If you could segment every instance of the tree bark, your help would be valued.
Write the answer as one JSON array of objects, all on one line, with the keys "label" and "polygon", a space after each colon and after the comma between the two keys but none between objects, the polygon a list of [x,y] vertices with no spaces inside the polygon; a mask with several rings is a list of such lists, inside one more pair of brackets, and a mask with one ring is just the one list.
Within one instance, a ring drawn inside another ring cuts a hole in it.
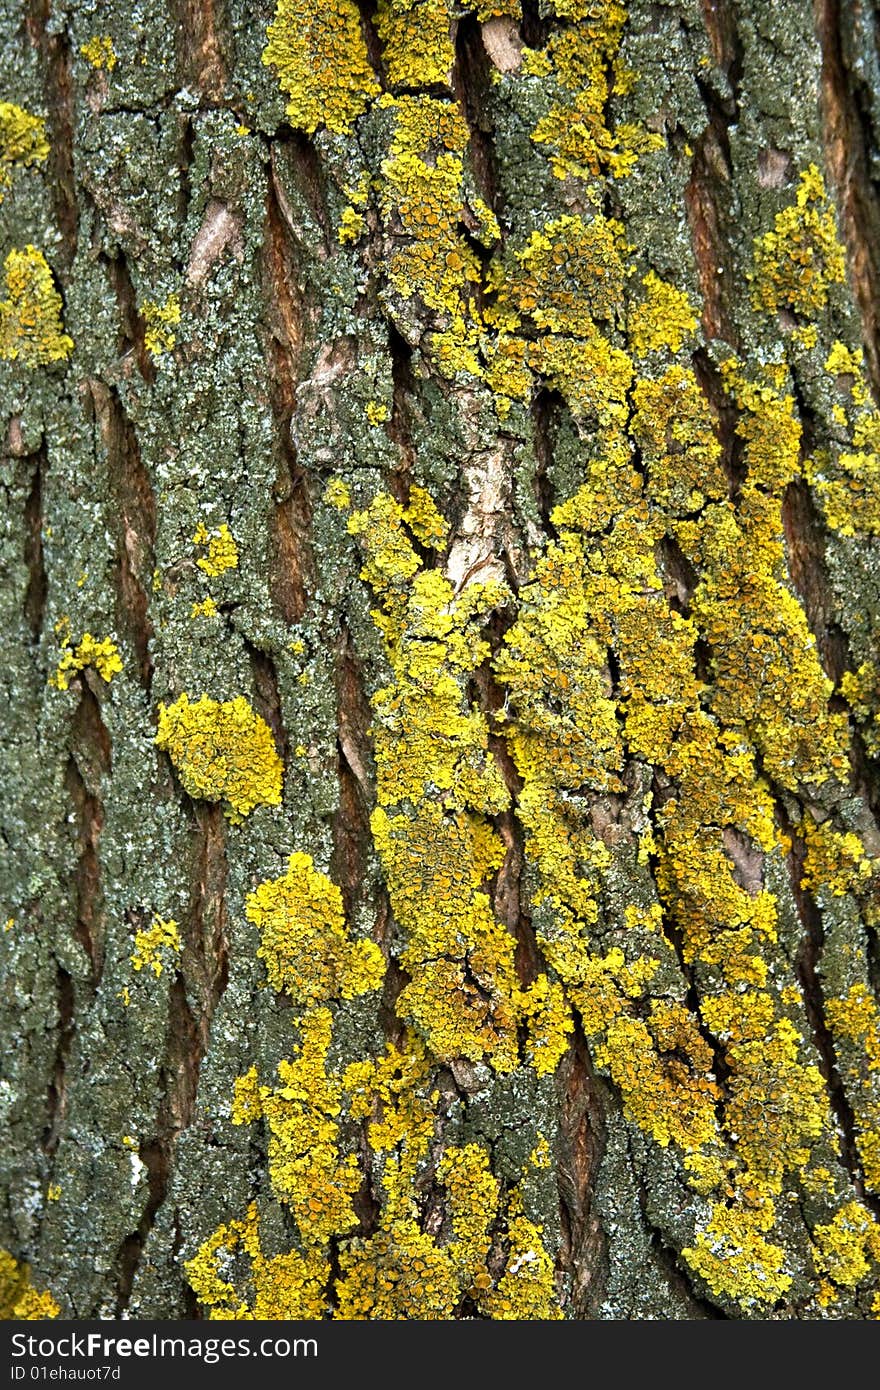
[{"label": "tree bark", "polygon": [[105,1317],[869,1318],[880,1314],[880,826],[880,428],[878,28],[874,8],[854,0],[545,0],[177,1],[176,5],[2,0],[0,376],[2,380],[2,812],[3,1206],[7,1316]]}]

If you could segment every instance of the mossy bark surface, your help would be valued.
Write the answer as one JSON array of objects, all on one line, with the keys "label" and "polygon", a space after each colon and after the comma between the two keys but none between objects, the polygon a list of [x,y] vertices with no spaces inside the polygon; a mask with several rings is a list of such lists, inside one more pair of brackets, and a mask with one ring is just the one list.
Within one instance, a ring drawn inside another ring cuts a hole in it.
[{"label": "mossy bark surface", "polygon": [[827,0],[611,0],[177,1],[0,0],[0,376],[3,764],[0,821],[0,1008],[3,1014],[1,1242],[10,1311],[89,1317],[871,1318],[880,1315],[880,539],[880,130],[877,20],[870,7]]}]

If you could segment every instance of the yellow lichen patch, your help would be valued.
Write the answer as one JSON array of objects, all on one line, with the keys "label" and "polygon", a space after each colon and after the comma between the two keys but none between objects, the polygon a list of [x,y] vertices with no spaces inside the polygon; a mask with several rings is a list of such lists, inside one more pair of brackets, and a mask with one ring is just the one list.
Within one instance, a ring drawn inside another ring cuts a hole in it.
[{"label": "yellow lichen patch", "polygon": [[697,326],[697,320],[686,294],[662,279],[652,270],[641,280],[645,296],[628,315],[627,327],[630,345],[637,356],[641,357],[665,347],[677,354],[685,341],[693,336]]},{"label": "yellow lichen patch", "polygon": [[263,1253],[261,1242],[261,1222],[257,1206],[251,1203],[244,1220],[230,1222],[214,1233],[185,1265],[186,1276],[198,1300],[210,1310],[209,1317],[218,1320],[319,1320],[326,1312],[326,1287],[330,1272],[329,1259],[311,1246],[302,1254],[295,1250],[270,1258]]},{"label": "yellow lichen patch", "polygon": [[806,890],[827,889],[833,896],[841,896],[865,887],[872,874],[872,864],[859,837],[852,832],[842,833],[834,830],[828,821],[818,826],[808,814],[800,827],[806,846],[801,887]]},{"label": "yellow lichen patch", "polygon": [[262,55],[263,63],[274,68],[287,99],[286,113],[292,125],[312,134],[321,124],[337,134],[347,131],[380,89],[370,65],[357,6],[352,0],[310,0],[306,5],[294,0],[277,0],[275,15],[267,30],[267,44]]},{"label": "yellow lichen patch", "polygon": [[813,1233],[815,1244],[814,1260],[818,1273],[840,1288],[853,1289],[867,1286],[868,1290],[876,1289],[880,1272],[880,1227],[872,1213],[859,1201],[850,1201],[840,1208],[830,1223],[817,1226]]},{"label": "yellow lichen patch", "polygon": [[425,490],[413,488],[407,509],[383,493],[368,508],[349,517],[349,530],[360,538],[366,561],[362,573],[382,606],[372,616],[383,637],[393,679],[372,696],[378,806],[371,821],[374,842],[386,875],[392,907],[406,940],[400,958],[411,978],[398,999],[398,1014],[417,1025],[438,1058],[488,1056],[495,1068],[509,1071],[517,1061],[517,1028],[523,1016],[523,998],[514,967],[515,938],[494,916],[484,884],[502,863],[505,848],[484,817],[506,808],[510,796],[489,747],[487,716],[467,698],[465,685],[490,653],[481,629],[486,614],[507,596],[501,586],[472,583],[457,597],[441,571],[421,567],[412,539],[432,548],[445,540],[447,526]]},{"label": "yellow lichen patch", "polygon": [[48,1291],[39,1291],[30,1283],[30,1271],[27,1265],[17,1262],[8,1251],[0,1248],[0,1320],[40,1320],[57,1318],[60,1308]]},{"label": "yellow lichen patch", "polygon": [[212,596],[208,595],[204,600],[193,603],[190,613],[191,618],[205,617],[212,618],[218,616],[218,608]]},{"label": "yellow lichen patch", "polygon": [[554,1073],[562,1057],[568,1049],[574,1024],[564,990],[559,983],[542,974],[531,985],[525,995],[524,1010],[528,1025],[527,1053],[538,1075]]},{"label": "yellow lichen patch", "polygon": [[792,1278],[785,1268],[785,1250],[764,1238],[771,1227],[774,1216],[773,1204],[768,1199],[752,1209],[714,1204],[710,1219],[704,1229],[698,1231],[695,1245],[682,1249],[682,1256],[714,1293],[731,1299],[746,1309],[766,1307],[784,1295],[791,1285]]},{"label": "yellow lichen patch", "polygon": [[[621,1093],[626,1113],[663,1148],[673,1142],[687,1154],[717,1144],[718,1133],[715,1109],[721,1093],[711,1076],[712,1055],[698,1032],[696,1020],[683,1006],[663,1001],[653,1000],[648,1023],[626,1011],[623,995],[606,995],[595,1018],[594,1011],[598,1002],[593,992],[601,977],[591,979],[585,971],[584,996],[584,1019],[594,1040],[594,1054],[599,1065],[606,1067]],[[601,983],[615,991],[612,973]],[[607,1009],[611,1017],[601,1017]],[[592,1032],[597,1024],[602,1031]]]},{"label": "yellow lichen patch", "polygon": [[408,88],[449,84],[455,55],[451,39],[451,12],[448,0],[379,0],[375,24],[384,49],[383,56],[389,84]]},{"label": "yellow lichen patch", "polygon": [[218,527],[210,530],[204,523],[199,523],[192,538],[194,545],[206,552],[197,559],[198,565],[208,577],[215,578],[228,570],[238,568],[239,556],[237,545],[227,524],[223,523]]},{"label": "yellow lichen patch", "polygon": [[867,984],[860,982],[851,986],[846,996],[826,1000],[825,1016],[833,1037],[839,1070],[846,1084],[855,1120],[856,1144],[864,1175],[866,1190],[880,1194],[880,1013],[873,995]]},{"label": "yellow lichen patch", "polygon": [[394,242],[387,273],[389,291],[404,301],[418,300],[433,317],[435,326],[430,338],[431,353],[439,370],[450,379],[462,370],[478,377],[481,369],[477,353],[480,329],[479,315],[471,300],[472,288],[481,282],[480,261],[460,230],[465,198],[463,154],[468,144],[468,127],[456,103],[427,96],[384,97],[381,104],[394,113],[394,131],[388,157],[382,164],[383,183],[379,205],[386,223],[392,230]]},{"label": "yellow lichen patch", "polygon": [[115,67],[118,60],[112,40],[109,36],[93,35],[80,49],[80,53],[94,69],[112,71]]},{"label": "yellow lichen patch", "polygon": [[86,631],[78,644],[74,645],[69,639],[69,625],[66,619],[62,619],[55,629],[65,645],[56,671],[50,678],[50,684],[62,691],[68,690],[72,678],[87,667],[93,668],[105,682],[109,683],[115,675],[123,670],[123,664],[116,644],[109,636],[99,640]]},{"label": "yellow lichen patch", "polygon": [[828,200],[822,175],[815,164],[811,164],[801,174],[795,203],[777,214],[773,230],[756,239],[754,245],[753,300],[755,307],[773,313],[784,307],[808,318],[825,308],[829,286],[845,281],[845,261],[843,249],[838,239],[833,208]]},{"label": "yellow lichen patch", "polygon": [[160,704],[156,744],[169,755],[188,794],[196,799],[225,802],[230,819],[237,822],[259,805],[280,805],[283,767],[275,747],[269,727],[242,696],[228,702],[218,702],[205,695],[192,703],[185,693],[170,705]]},{"label": "yellow lichen patch", "polygon": [[556,13],[575,22],[553,32],[544,50],[534,55],[525,51],[525,70],[552,80],[559,95],[532,133],[532,139],[549,150],[553,174],[560,179],[575,177],[588,182],[605,173],[622,178],[631,172],[641,153],[663,147],[662,137],[630,123],[621,123],[612,130],[605,121],[611,91],[626,91],[632,86],[634,75],[620,63],[619,48],[627,11],[617,0],[605,0],[599,5],[573,2],[566,7],[555,5]]},{"label": "yellow lichen patch", "polygon": [[786,583],[779,501],[747,486],[738,511],[724,504],[707,509],[699,526],[684,523],[677,530],[686,553],[703,566],[703,576],[693,599],[693,614],[712,652],[713,681],[711,707],[724,724],[744,729],[762,755],[769,774],[792,791],[803,783],[821,784],[846,770],[848,737],[846,716],[828,711],[828,700],[833,688],[821,667],[815,641],[803,610]]},{"label": "yellow lichen patch", "polygon": [[0,203],[12,182],[12,172],[15,167],[30,167],[45,161],[49,153],[49,146],[45,132],[45,122],[41,117],[33,116],[24,109],[12,103],[0,101]]},{"label": "yellow lichen patch", "polygon": [[407,1318],[422,1320],[451,1319],[462,1296],[451,1256],[428,1235],[422,1232],[414,1219],[398,1219],[369,1239],[352,1241],[340,1255],[341,1276],[337,1285],[338,1304],[336,1317],[343,1320],[399,1320]]},{"label": "yellow lichen patch", "polygon": [[73,349],[73,340],[64,332],[61,297],[55,286],[51,270],[42,252],[30,245],[21,250],[12,249],[4,261],[6,299],[0,301],[0,357],[31,367],[67,360]]},{"label": "yellow lichen patch", "polygon": [[246,899],[246,917],[257,925],[262,936],[258,956],[265,961],[271,987],[289,994],[297,1005],[306,1006],[340,997],[350,998],[381,987],[386,965],[379,946],[369,941],[352,941],[346,928],[341,892],[326,875],[315,869],[312,858],[307,854],[293,853],[284,876],[260,884]]},{"label": "yellow lichen patch", "polygon": [[846,444],[833,443],[830,447],[817,449],[805,462],[804,471],[818,499],[828,526],[844,536],[880,534],[880,412],[873,403],[861,353],[848,350],[843,343],[834,342],[825,364],[826,371],[834,377],[840,399],[833,411],[834,420],[845,432]]},{"label": "yellow lichen patch", "polygon": [[181,948],[178,925],[173,919],[165,920],[157,916],[153,920],[149,928],[138,930],[135,936],[134,949],[131,958],[131,963],[135,971],[140,971],[146,967],[152,970],[157,978],[162,974],[163,966],[175,964]]},{"label": "yellow lichen patch", "polygon": [[695,511],[707,500],[717,501],[727,495],[727,484],[720,465],[721,447],[716,434],[711,410],[692,370],[675,365],[670,367],[657,378],[640,378],[632,391],[633,414],[630,424],[631,435],[639,446],[647,472],[647,493],[652,502],[672,516]]},{"label": "yellow lichen patch", "polygon": [[520,1213],[511,1217],[508,1224],[509,1253],[505,1268],[495,1288],[484,1295],[483,1305],[488,1316],[496,1320],[559,1320],[563,1316],[557,1301],[553,1262],[543,1243],[543,1229]]},{"label": "yellow lichen patch", "polygon": [[[274,1195],[291,1209],[305,1245],[318,1246],[358,1225],[351,1199],[362,1183],[356,1155],[339,1153],[339,1119],[344,1094],[340,1077],[326,1068],[332,1033],[332,1016],[327,1008],[315,1008],[300,1019],[301,1043],[296,1058],[278,1063],[278,1087],[259,1087],[259,1108],[269,1130],[269,1173]],[[250,1112],[240,1105],[238,1115],[250,1118]]]},{"label": "yellow lichen patch", "polygon": [[181,323],[181,311],[179,297],[173,293],[168,295],[163,304],[147,299],[137,307],[144,324],[144,347],[154,361],[175,347],[176,337],[173,329]]},{"label": "yellow lichen patch", "polygon": [[841,678],[840,689],[863,728],[863,735],[868,752],[875,756],[880,755],[880,668],[873,660],[861,664],[856,671],[845,672]]}]

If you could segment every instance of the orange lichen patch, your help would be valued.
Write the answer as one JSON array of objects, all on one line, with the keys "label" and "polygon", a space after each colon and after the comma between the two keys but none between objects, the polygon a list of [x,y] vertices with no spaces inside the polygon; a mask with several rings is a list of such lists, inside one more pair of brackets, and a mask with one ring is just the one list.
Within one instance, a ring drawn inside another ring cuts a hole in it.
[{"label": "orange lichen patch", "polygon": [[263,63],[274,68],[287,99],[286,113],[292,125],[312,134],[321,124],[336,133],[346,132],[380,90],[369,62],[358,9],[353,0],[310,0],[305,5],[296,0],[277,0],[275,15],[267,30],[267,44],[262,56]]},{"label": "orange lichen patch", "polygon": [[74,348],[73,340],[64,332],[61,297],[55,286],[51,270],[42,252],[29,244],[22,250],[12,249],[4,261],[5,282],[7,298],[0,302],[0,357],[10,361],[20,361],[28,368],[66,360]]},{"label": "orange lichen patch", "polygon": [[278,755],[268,726],[243,697],[220,703],[205,695],[192,703],[185,693],[170,705],[160,704],[156,745],[168,753],[188,794],[195,799],[224,802],[230,819],[236,823],[259,805],[280,805],[283,765]]},{"label": "orange lichen patch", "polygon": [[40,1320],[56,1318],[61,1310],[48,1291],[38,1291],[30,1282],[30,1269],[26,1264],[20,1263],[5,1249],[0,1249],[0,1320]]},{"label": "orange lichen patch", "polygon": [[246,916],[260,928],[261,942],[257,955],[265,961],[271,987],[289,994],[297,1005],[306,1006],[340,997],[350,998],[381,987],[386,965],[379,946],[369,941],[352,941],[347,931],[341,893],[328,877],[314,868],[312,857],[305,853],[292,853],[284,876],[261,883],[246,899]]},{"label": "orange lichen patch", "polygon": [[209,1317],[216,1320],[282,1320],[319,1319],[326,1314],[326,1287],[331,1272],[327,1256],[310,1246],[303,1254],[295,1250],[272,1257],[264,1255],[261,1244],[261,1220],[256,1203],[251,1203],[244,1220],[229,1222],[213,1234],[185,1266],[186,1276],[198,1300],[210,1310]]},{"label": "orange lichen patch", "polygon": [[44,162],[48,156],[50,147],[46,139],[45,122],[41,117],[33,116],[24,109],[12,103],[0,101],[0,203],[11,185],[13,170],[17,167],[30,167]]},{"label": "orange lichen patch", "polygon": [[784,307],[809,318],[825,308],[830,285],[845,283],[845,253],[838,239],[833,208],[828,200],[822,175],[815,164],[811,164],[801,174],[795,203],[777,214],[773,230],[756,239],[754,244],[753,301],[755,308],[774,313]]},{"label": "orange lichen patch", "polygon": [[374,24],[384,47],[383,57],[389,84],[406,88],[449,84],[455,55],[451,37],[452,12],[448,0],[380,0]]}]

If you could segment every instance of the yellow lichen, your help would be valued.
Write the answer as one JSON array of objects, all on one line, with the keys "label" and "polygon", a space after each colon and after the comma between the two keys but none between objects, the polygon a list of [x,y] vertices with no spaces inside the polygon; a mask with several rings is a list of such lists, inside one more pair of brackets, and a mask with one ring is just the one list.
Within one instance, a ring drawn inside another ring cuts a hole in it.
[{"label": "yellow lichen", "polygon": [[72,678],[87,667],[94,669],[105,682],[109,683],[115,675],[123,670],[123,663],[115,642],[109,636],[98,640],[89,632],[84,633],[79,643],[75,645],[69,640],[69,624],[63,618],[56,630],[64,646],[56,671],[50,678],[50,684],[62,691],[68,690]]},{"label": "yellow lichen", "polygon": [[845,258],[837,234],[834,212],[828,200],[822,175],[814,163],[801,172],[795,203],[777,214],[773,229],[754,241],[753,301],[756,308],[775,313],[781,308],[789,309],[808,318],[825,308],[829,286],[843,283],[845,278]]},{"label": "yellow lichen", "polygon": [[246,917],[257,925],[262,936],[258,956],[264,960],[272,988],[288,993],[297,1005],[306,1006],[340,997],[349,999],[381,986],[386,965],[379,947],[371,941],[352,941],[347,933],[341,893],[327,876],[315,869],[311,855],[293,853],[284,877],[261,883],[246,899]]},{"label": "yellow lichen", "polygon": [[48,1291],[39,1291],[30,1283],[30,1270],[27,1265],[16,1261],[8,1251],[0,1248],[0,1320],[40,1320],[57,1318],[60,1308]]},{"label": "yellow lichen", "polygon": [[413,87],[449,84],[455,55],[451,39],[452,16],[448,0],[379,0],[375,22],[377,31],[384,47],[383,55],[388,79],[391,86]]},{"label": "yellow lichen", "polygon": [[48,156],[50,147],[46,139],[45,122],[41,117],[34,116],[22,108],[12,103],[0,101],[0,203],[11,185],[13,170],[17,167],[30,167],[44,162]]},{"label": "yellow lichen", "polygon": [[197,564],[209,578],[215,578],[227,571],[238,567],[239,557],[237,545],[227,523],[222,523],[218,528],[210,529],[203,523],[199,523],[192,538],[194,545],[207,551],[197,559]]},{"label": "yellow lichen", "polygon": [[697,320],[686,294],[663,280],[652,270],[641,280],[646,296],[632,311],[627,319],[630,344],[638,357],[665,347],[677,353],[685,341],[693,335],[697,325]]},{"label": "yellow lichen", "polygon": [[112,40],[108,35],[93,35],[80,49],[80,53],[94,69],[112,71],[115,67],[118,60]]},{"label": "yellow lichen", "polygon": [[144,347],[151,357],[156,360],[175,346],[176,336],[173,330],[181,321],[181,311],[179,297],[173,293],[168,295],[163,304],[146,299],[137,307],[144,324]]},{"label": "yellow lichen", "polygon": [[713,1292],[733,1299],[746,1309],[765,1308],[784,1295],[791,1285],[792,1277],[785,1269],[785,1249],[763,1238],[773,1220],[772,1203],[766,1202],[751,1210],[714,1204],[709,1222],[697,1234],[695,1245],[682,1249],[682,1256]]},{"label": "yellow lichen", "polygon": [[168,753],[185,789],[192,798],[225,802],[230,819],[237,822],[259,805],[280,805],[283,767],[275,747],[269,727],[242,696],[228,702],[218,702],[205,695],[192,703],[185,693],[170,705],[160,704],[156,745]]},{"label": "yellow lichen", "polygon": [[164,920],[156,915],[149,928],[137,930],[135,937],[131,963],[135,971],[140,971],[145,968],[151,969],[157,978],[161,975],[165,964],[175,964],[181,948],[178,924],[172,919]]},{"label": "yellow lichen", "polygon": [[818,825],[807,815],[801,826],[806,848],[801,886],[805,890],[827,889],[833,896],[841,896],[864,887],[872,872],[872,864],[859,837],[851,832],[843,833],[834,830],[828,822]]},{"label": "yellow lichen", "polygon": [[267,30],[267,44],[262,55],[262,62],[274,68],[287,99],[286,113],[292,125],[312,134],[321,124],[337,134],[347,131],[380,89],[369,62],[358,10],[352,0],[311,0],[305,5],[292,0],[277,0],[275,15]]},{"label": "yellow lichen", "polygon": [[73,349],[73,341],[64,331],[62,320],[62,301],[54,282],[51,270],[42,252],[30,245],[21,250],[12,249],[4,261],[6,293],[8,297],[0,302],[0,357],[31,367],[67,360]]},{"label": "yellow lichen", "polygon": [[[210,1310],[209,1317],[216,1320],[279,1320],[320,1319],[326,1311],[326,1287],[330,1272],[329,1259],[312,1247],[301,1253],[295,1250],[271,1257],[265,1255],[262,1248],[262,1223],[256,1203],[251,1203],[244,1219],[220,1227],[185,1265],[186,1276],[198,1300]],[[239,1254],[246,1261],[244,1277],[229,1279],[230,1270],[237,1270]]]}]

